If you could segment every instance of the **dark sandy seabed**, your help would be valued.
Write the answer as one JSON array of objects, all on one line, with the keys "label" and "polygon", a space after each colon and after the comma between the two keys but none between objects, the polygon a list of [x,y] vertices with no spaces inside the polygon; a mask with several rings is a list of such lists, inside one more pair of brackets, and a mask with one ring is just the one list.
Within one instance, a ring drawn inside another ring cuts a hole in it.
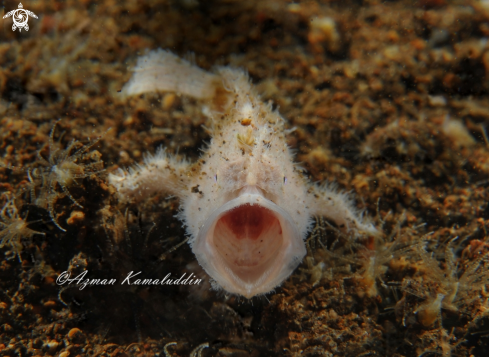
[{"label": "dark sandy seabed", "polygon": [[[0,356],[439,356],[487,356],[489,349],[488,233],[489,225],[489,43],[489,5],[475,1],[420,0],[416,1],[231,1],[84,1],[27,1],[22,4],[40,18],[29,20],[30,31],[11,31],[12,19],[0,20],[0,205],[5,208],[1,221],[8,227],[17,222],[17,236],[0,231]],[[137,205],[120,204],[106,174],[141,161],[144,154],[163,146],[170,152],[195,161],[208,137],[203,126],[207,122],[197,101],[167,93],[146,94],[123,100],[118,95],[139,55],[159,47],[190,58],[203,69],[225,64],[246,69],[264,101],[271,100],[294,130],[288,140],[311,181],[330,181],[356,198],[357,207],[383,232],[381,238],[344,236],[325,220],[319,220],[308,239],[309,254],[297,271],[276,292],[249,300],[210,290],[209,280],[185,243],[185,229],[175,216],[179,202],[162,194]],[[142,271],[148,279],[193,272],[205,282],[199,286],[94,286],[83,289],[56,285],[57,275],[66,270],[76,275],[86,270],[92,278],[115,278],[120,281],[131,271]],[[63,190],[61,179],[48,173],[58,154],[70,155],[102,136],[99,141],[76,157],[83,177],[66,184],[69,195]],[[8,1],[5,11],[17,8],[17,2]],[[52,145],[48,136],[58,119]],[[78,142],[65,152],[73,139]]]}]

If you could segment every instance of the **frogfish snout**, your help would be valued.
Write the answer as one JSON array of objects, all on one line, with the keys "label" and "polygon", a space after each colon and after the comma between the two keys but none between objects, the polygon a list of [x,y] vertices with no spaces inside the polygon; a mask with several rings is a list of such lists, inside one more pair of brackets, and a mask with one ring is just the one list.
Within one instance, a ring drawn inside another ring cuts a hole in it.
[{"label": "frogfish snout", "polygon": [[263,196],[262,192],[255,186],[248,186],[241,190],[239,195],[212,212],[200,229],[197,238],[193,244],[192,249],[200,264],[213,279],[228,292],[239,294],[249,298],[256,295],[268,292],[278,285],[294,271],[306,253],[305,245],[293,220],[285,210]]}]

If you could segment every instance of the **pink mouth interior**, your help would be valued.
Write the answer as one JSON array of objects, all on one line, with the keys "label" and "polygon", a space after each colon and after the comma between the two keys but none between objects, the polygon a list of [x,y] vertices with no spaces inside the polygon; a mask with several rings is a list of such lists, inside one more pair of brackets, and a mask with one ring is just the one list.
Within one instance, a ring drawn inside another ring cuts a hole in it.
[{"label": "pink mouth interior", "polygon": [[228,212],[220,218],[215,227],[213,239],[214,244],[221,257],[226,261],[233,272],[244,281],[248,282],[252,282],[260,278],[271,266],[279,255],[278,252],[282,246],[283,242],[283,234],[281,225],[279,220],[273,212],[263,207],[256,205],[245,204],[234,209]]}]

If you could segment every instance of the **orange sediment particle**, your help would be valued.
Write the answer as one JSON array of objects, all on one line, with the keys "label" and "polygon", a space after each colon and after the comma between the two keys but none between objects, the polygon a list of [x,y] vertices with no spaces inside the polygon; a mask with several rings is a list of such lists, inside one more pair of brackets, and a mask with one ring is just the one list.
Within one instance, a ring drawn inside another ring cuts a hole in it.
[{"label": "orange sediment particle", "polygon": [[67,224],[71,225],[75,224],[80,221],[81,221],[85,218],[85,214],[83,212],[79,211],[73,211],[70,216],[67,220]]},{"label": "orange sediment particle", "polygon": [[436,298],[425,303],[420,305],[416,311],[418,320],[423,326],[427,327],[432,326],[441,315],[441,311],[442,301],[446,295],[442,294],[438,294]]}]

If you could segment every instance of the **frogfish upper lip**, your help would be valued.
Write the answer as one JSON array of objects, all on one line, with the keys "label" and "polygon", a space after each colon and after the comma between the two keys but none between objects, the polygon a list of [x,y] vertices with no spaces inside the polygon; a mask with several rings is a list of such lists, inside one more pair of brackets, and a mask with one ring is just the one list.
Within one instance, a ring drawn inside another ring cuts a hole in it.
[{"label": "frogfish upper lip", "polygon": [[192,245],[192,249],[200,264],[215,281],[228,292],[239,294],[248,298],[268,292],[283,282],[295,269],[299,265],[306,253],[305,244],[296,226],[291,217],[285,210],[263,196],[262,192],[255,186],[247,186],[241,190],[239,195],[212,212],[200,229],[196,239]]}]

